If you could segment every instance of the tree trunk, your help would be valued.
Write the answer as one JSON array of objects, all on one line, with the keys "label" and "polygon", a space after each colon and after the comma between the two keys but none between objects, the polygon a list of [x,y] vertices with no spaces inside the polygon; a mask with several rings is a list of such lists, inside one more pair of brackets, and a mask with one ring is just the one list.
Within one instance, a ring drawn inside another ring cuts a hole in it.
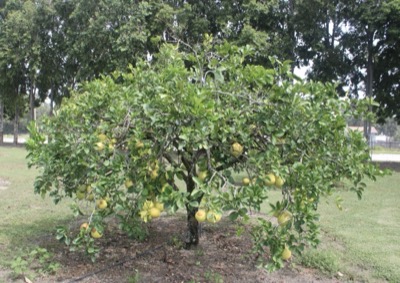
[{"label": "tree trunk", "polygon": [[[368,47],[367,53],[368,51],[367,67],[366,88],[366,97],[371,99],[372,95],[373,71],[373,40],[374,35],[372,31],[367,31],[368,41]],[[368,142],[369,143],[371,142],[370,137],[371,139],[371,122],[367,120],[365,120],[364,125],[364,135]],[[370,105],[369,108],[369,112],[373,111],[372,110]],[[369,26],[368,29],[370,29]]]},{"label": "tree trunk", "polygon": [[329,50],[330,46],[330,38],[331,38],[329,26],[331,22],[331,20],[329,14],[329,9],[327,5],[326,4],[324,12],[325,14],[325,34],[324,41],[325,49]]},{"label": "tree trunk", "polygon": [[14,126],[14,142],[13,140],[14,145],[18,145],[18,135],[19,129],[18,131],[19,123],[19,114],[18,99],[16,99],[15,104],[15,109]]},{"label": "tree trunk", "polygon": [[49,116],[53,116],[54,106],[54,87],[53,85],[50,91],[50,105]]},{"label": "tree trunk", "polygon": [[194,246],[198,245],[199,241],[199,224],[196,218],[195,217],[196,211],[197,213],[198,208],[194,208],[190,207],[187,205],[187,233],[185,240],[185,249],[189,249],[193,246]]},{"label": "tree trunk", "polygon": [[4,104],[2,100],[0,100],[0,144],[1,146],[4,142]]},{"label": "tree trunk", "polygon": [[296,50],[295,52],[297,42],[293,20],[295,13],[295,2],[296,1],[293,0],[289,1],[289,11],[290,15],[288,18],[288,33],[290,37],[290,45],[291,43],[290,51],[291,55],[290,53],[291,58],[288,59],[292,60],[291,67],[291,72],[294,73],[297,61],[296,54]]},{"label": "tree trunk", "polygon": [[335,1],[334,7],[333,17],[332,21],[333,25],[331,39],[331,44],[330,44],[332,49],[334,49],[335,45],[335,37],[337,33],[338,21],[338,13],[339,13],[337,9],[338,9],[338,3],[339,2]]},{"label": "tree trunk", "polygon": [[[198,208],[191,207],[188,203],[186,206],[187,214],[187,233],[185,239],[185,249],[189,249],[193,246],[198,245],[199,241],[199,224],[195,216],[195,215],[198,210]],[[194,190],[196,185],[193,179],[193,173],[196,172],[195,166],[191,166],[190,162],[184,159],[183,161],[188,172],[186,180],[185,179],[187,192],[190,193]]]},{"label": "tree trunk", "polygon": [[36,120],[35,109],[35,97],[33,83],[32,84],[30,88],[29,98],[30,110],[30,119],[31,121],[35,121]]}]

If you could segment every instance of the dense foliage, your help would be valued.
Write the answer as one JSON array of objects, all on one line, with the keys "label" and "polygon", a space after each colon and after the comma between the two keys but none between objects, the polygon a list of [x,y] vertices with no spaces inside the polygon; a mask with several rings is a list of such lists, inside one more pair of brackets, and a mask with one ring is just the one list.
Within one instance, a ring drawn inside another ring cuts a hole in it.
[{"label": "dense foliage", "polygon": [[[291,256],[291,252],[300,253],[305,246],[318,244],[318,204],[323,196],[332,194],[338,181],[349,180],[352,188],[360,197],[365,187],[363,180],[366,176],[373,179],[379,172],[369,161],[368,149],[361,134],[347,130],[345,117],[362,115],[368,110],[369,100],[339,100],[334,85],[303,81],[292,74],[290,64],[270,58],[273,68],[247,64],[254,58],[252,47],[235,47],[227,43],[214,46],[211,37],[206,37],[204,44],[193,47],[190,53],[181,52],[178,45],[164,45],[152,61],[140,60],[126,72],[117,72],[85,84],[67,100],[57,112],[40,126],[31,125],[31,137],[27,144],[30,166],[37,166],[41,171],[35,182],[35,191],[43,195],[49,194],[57,202],[66,197],[76,198],[76,214],[84,212],[81,206],[88,201],[91,208],[87,221],[77,235],[71,237],[69,231],[59,228],[59,237],[72,247],[84,246],[89,254],[94,255],[98,252],[94,239],[107,234],[106,216],[115,215],[120,219],[121,228],[133,236],[140,236],[144,223],[158,217],[164,208],[171,212],[183,209],[187,211],[188,230],[184,245],[188,248],[199,243],[198,226],[201,221],[218,222],[223,213],[233,220],[248,219],[248,209],[259,210],[271,190],[282,190],[282,199],[271,207],[275,219],[261,217],[253,230],[254,251],[269,262],[268,268],[280,267]],[[245,175],[243,181],[237,178],[238,174]]]}]

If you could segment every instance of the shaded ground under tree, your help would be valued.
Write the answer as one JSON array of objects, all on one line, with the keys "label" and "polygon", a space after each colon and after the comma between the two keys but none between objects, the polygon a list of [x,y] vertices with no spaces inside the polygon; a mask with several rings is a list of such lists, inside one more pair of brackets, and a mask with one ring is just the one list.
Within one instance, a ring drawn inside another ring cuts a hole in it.
[{"label": "shaded ground under tree", "polygon": [[[55,275],[37,278],[32,282],[83,282],[87,283],[110,282],[253,282],[339,282],[339,278],[329,278],[316,271],[288,262],[284,268],[274,273],[269,273],[256,267],[257,257],[251,253],[251,241],[249,233],[249,226],[239,226],[226,219],[217,224],[202,224],[200,244],[195,249],[187,250],[183,249],[185,225],[186,220],[184,214],[174,216],[164,216],[148,225],[150,234],[147,240],[141,242],[130,239],[119,231],[114,223],[109,223],[105,236],[99,240],[102,252],[94,265],[89,258],[78,252],[69,252],[67,247],[56,241],[54,235],[48,235],[48,237],[33,239],[39,246],[47,248],[54,256],[54,261],[59,262],[62,266]],[[7,273],[0,274],[0,279],[13,282],[10,278],[6,279]],[[78,229],[80,222],[76,221],[70,225]],[[15,282],[25,282],[22,276]],[[236,235],[239,227],[243,235]],[[270,216],[258,214],[261,218]]]}]

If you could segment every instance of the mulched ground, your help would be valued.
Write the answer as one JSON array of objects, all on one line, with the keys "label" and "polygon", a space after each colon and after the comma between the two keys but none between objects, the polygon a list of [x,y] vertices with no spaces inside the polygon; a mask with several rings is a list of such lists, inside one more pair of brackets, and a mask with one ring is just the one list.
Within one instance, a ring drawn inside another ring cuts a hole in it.
[{"label": "mulched ground", "polygon": [[[94,265],[84,254],[76,252],[72,253],[64,246],[57,243],[51,235],[48,239],[37,239],[41,247],[47,247],[55,256],[54,260],[60,263],[62,267],[55,275],[40,278],[36,278],[33,282],[83,282],[87,283],[108,282],[213,282],[305,282],[340,282],[339,278],[328,278],[320,275],[317,271],[298,266],[288,262],[286,267],[279,271],[273,273],[269,273],[256,267],[256,258],[251,252],[251,241],[248,226],[240,237],[236,235],[237,227],[227,220],[214,224],[205,223],[202,227],[201,240],[199,246],[191,250],[182,249],[182,235],[184,234],[186,222],[183,215],[177,216],[163,216],[152,222],[149,228],[150,236],[146,241],[141,242],[130,239],[113,227],[112,222],[104,237],[98,240],[102,250],[99,258]],[[78,223],[72,224],[78,228]],[[19,282],[24,282],[22,276]]]}]

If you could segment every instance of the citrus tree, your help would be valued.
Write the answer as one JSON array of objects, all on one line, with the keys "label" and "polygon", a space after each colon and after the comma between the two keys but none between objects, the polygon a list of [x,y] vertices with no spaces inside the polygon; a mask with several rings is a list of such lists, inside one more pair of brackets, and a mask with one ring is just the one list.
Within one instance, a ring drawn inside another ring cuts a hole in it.
[{"label": "citrus tree", "polygon": [[141,236],[142,225],[159,217],[164,208],[171,213],[183,208],[187,214],[187,233],[184,241],[187,249],[199,243],[199,222],[206,221],[216,224],[224,214],[232,220],[248,218],[249,209],[259,210],[271,190],[280,190],[283,198],[271,206],[271,214],[277,217],[275,222],[273,217],[260,217],[252,230],[255,251],[266,259],[270,268],[280,267],[295,252],[299,253],[306,245],[318,243],[317,207],[321,197],[332,194],[338,181],[349,179],[352,188],[360,197],[365,186],[363,177],[373,178],[380,173],[369,161],[368,149],[361,134],[347,130],[345,117],[362,115],[368,108],[367,101],[338,100],[334,85],[302,81],[290,72],[290,65],[270,58],[274,68],[269,69],[251,64],[252,52],[250,48],[239,48],[226,43],[215,47],[208,38],[201,48],[192,48],[190,52],[182,52],[178,45],[164,45],[152,61],[140,61],[126,73],[119,73],[86,83],[69,99],[65,101],[55,115],[40,125],[31,125],[27,144],[29,165],[41,168],[34,185],[36,193],[52,196],[57,204],[64,197],[76,198],[75,213],[83,213],[82,204],[89,202],[91,208],[87,221],[81,225],[80,232],[72,236],[64,229],[59,228],[58,237],[73,248],[84,247],[91,256],[98,252],[95,240],[107,233],[105,218],[115,214],[119,219],[120,227],[132,236]]}]

